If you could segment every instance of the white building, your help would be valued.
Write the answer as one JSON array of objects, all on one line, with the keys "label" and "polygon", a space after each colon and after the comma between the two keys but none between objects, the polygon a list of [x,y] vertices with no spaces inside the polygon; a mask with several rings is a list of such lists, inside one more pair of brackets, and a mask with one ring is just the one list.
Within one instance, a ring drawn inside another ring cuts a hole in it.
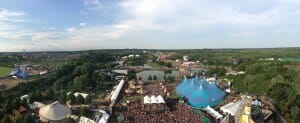
[{"label": "white building", "polygon": [[124,80],[121,80],[117,87],[116,88],[111,94],[111,102],[114,103],[115,103],[116,100],[121,90],[122,89],[125,82]]},{"label": "white building", "polygon": [[188,56],[183,56],[183,59],[186,63],[189,59],[188,58]]},{"label": "white building", "polygon": [[42,71],[38,74],[43,75],[44,75],[48,73],[48,70],[44,70],[46,71]]}]

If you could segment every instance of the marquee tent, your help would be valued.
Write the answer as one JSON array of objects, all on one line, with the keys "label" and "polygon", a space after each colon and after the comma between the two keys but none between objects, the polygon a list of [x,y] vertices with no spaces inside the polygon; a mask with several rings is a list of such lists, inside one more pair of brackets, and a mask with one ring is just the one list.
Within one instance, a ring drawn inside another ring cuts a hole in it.
[{"label": "marquee tent", "polygon": [[189,103],[191,104],[191,106],[198,108],[205,108],[208,106],[214,106],[218,104],[224,100],[225,96],[225,92],[219,88],[218,87],[215,81],[210,84],[207,81],[204,76],[201,80],[196,76],[195,78],[189,79],[185,78],[182,83],[177,86],[176,89],[176,93],[179,95],[187,98]]}]

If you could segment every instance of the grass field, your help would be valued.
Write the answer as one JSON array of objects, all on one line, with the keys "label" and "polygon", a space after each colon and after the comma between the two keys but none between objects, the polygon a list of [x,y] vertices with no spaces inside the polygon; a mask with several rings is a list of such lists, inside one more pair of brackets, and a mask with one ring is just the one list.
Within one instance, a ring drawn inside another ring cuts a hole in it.
[{"label": "grass field", "polygon": [[8,68],[0,67],[0,77],[6,76],[9,75],[10,71],[11,73],[11,68]]}]

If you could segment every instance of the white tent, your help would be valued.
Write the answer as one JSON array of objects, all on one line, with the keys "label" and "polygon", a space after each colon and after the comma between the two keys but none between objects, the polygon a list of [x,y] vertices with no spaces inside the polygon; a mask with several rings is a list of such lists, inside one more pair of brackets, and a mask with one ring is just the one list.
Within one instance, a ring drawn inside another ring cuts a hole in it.
[{"label": "white tent", "polygon": [[146,104],[151,103],[151,99],[147,94],[144,98],[144,104]]},{"label": "white tent", "polygon": [[67,107],[66,106],[61,104],[57,101],[53,103],[45,106],[40,109],[39,111],[39,115],[41,120],[46,122],[51,121],[57,121],[67,118],[67,116],[71,114],[71,110]]},{"label": "white tent", "polygon": [[151,103],[157,103],[157,100],[155,96],[153,94],[151,97]]},{"label": "white tent", "polygon": [[84,98],[85,98],[90,94],[85,93],[75,92],[73,95],[76,97],[80,95]]},{"label": "white tent", "polygon": [[165,103],[165,101],[161,95],[157,96],[158,103]]},{"label": "white tent", "polygon": [[157,96],[152,95],[151,97],[147,96],[144,97],[144,104],[148,104],[159,103],[165,103],[165,101],[163,97],[161,95]]}]

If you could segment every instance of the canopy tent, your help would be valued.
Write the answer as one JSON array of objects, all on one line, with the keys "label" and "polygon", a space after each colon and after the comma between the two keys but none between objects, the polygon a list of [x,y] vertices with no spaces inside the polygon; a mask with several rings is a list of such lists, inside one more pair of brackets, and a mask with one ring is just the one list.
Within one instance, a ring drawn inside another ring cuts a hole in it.
[{"label": "canopy tent", "polygon": [[165,101],[161,95],[160,94],[157,98],[158,103],[165,103]]},{"label": "canopy tent", "polygon": [[150,98],[147,94],[143,99],[144,100],[144,104],[148,104],[161,103],[165,103],[165,102],[164,98],[160,95],[156,96],[152,95]]},{"label": "canopy tent", "polygon": [[187,96],[188,95],[193,91],[196,89],[199,84],[197,82],[197,80],[196,82],[193,78],[190,83],[185,87],[182,89],[182,93],[180,93],[184,96]]},{"label": "canopy tent", "polygon": [[200,80],[197,75],[195,78],[189,79],[185,78],[181,84],[176,87],[176,92],[178,95],[186,97],[191,105],[192,106],[198,108],[205,108],[208,106],[214,106],[218,104],[224,100],[225,96],[225,92],[219,88],[218,87],[215,81],[210,84],[207,82],[205,76],[204,78]]},{"label": "canopy tent", "polygon": [[155,96],[153,94],[151,97],[151,103],[157,103],[157,100]]},{"label": "canopy tent", "polygon": [[30,75],[29,76],[28,72],[24,71],[26,72],[23,71],[19,68],[14,71],[12,71],[10,75],[24,78],[28,78]]},{"label": "canopy tent", "polygon": [[[176,88],[176,92],[182,92],[185,87],[190,83],[190,80],[185,77],[187,76],[184,76],[184,78],[183,82],[179,84]],[[184,96],[180,94],[182,93],[178,93],[179,95]]]},{"label": "canopy tent", "polygon": [[71,110],[67,107],[66,106],[61,104],[57,101],[53,103],[45,106],[40,109],[39,111],[39,115],[42,121],[48,122],[49,121],[57,121],[62,120],[66,118],[67,118],[67,116],[71,114]]},{"label": "canopy tent", "polygon": [[151,103],[151,99],[147,94],[144,98],[144,104],[146,104]]}]

